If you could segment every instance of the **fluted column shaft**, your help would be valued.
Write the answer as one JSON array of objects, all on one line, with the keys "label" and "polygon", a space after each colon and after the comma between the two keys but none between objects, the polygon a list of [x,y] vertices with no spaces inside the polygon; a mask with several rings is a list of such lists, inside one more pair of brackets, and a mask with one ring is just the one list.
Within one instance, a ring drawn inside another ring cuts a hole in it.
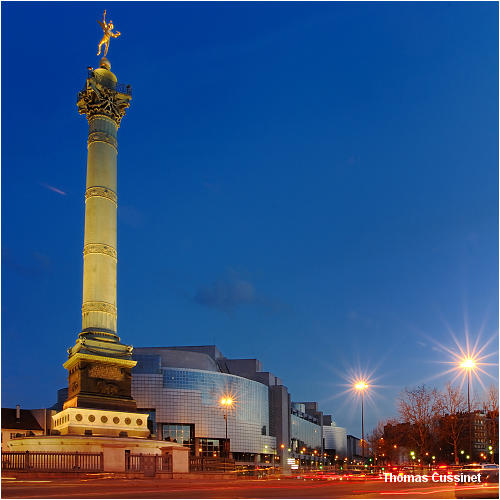
[{"label": "fluted column shaft", "polygon": [[114,120],[104,115],[88,115],[89,125],[87,170],[84,249],[83,295],[82,316],[82,331],[107,331],[117,334],[117,302],[116,298],[117,268],[117,132],[118,126]]}]

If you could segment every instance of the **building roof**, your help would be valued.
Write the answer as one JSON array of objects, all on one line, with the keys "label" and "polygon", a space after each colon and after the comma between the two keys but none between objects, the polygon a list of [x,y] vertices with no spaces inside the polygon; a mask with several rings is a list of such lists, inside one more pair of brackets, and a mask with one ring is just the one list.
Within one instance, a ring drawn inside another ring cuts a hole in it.
[{"label": "building roof", "polygon": [[1,428],[4,429],[36,430],[43,430],[30,410],[21,409],[19,423],[16,418],[16,408],[1,408]]},{"label": "building roof", "polygon": [[218,372],[220,371],[216,361],[213,357],[206,353],[181,349],[136,347],[132,358],[140,363],[133,369],[133,373],[151,373],[153,366],[158,374],[162,367],[177,368],[195,369]]}]

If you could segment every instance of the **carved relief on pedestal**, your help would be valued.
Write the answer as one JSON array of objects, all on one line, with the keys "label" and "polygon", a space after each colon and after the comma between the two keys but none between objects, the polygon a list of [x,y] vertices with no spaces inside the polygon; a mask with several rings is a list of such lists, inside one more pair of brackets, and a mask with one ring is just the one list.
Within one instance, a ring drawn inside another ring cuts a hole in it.
[{"label": "carved relief on pedestal", "polygon": [[116,384],[107,382],[108,381],[101,380],[96,381],[96,386],[101,394],[108,395],[117,395],[119,392],[119,388]]},{"label": "carved relief on pedestal", "polygon": [[106,396],[110,395],[130,397],[131,385],[130,369],[125,368],[107,363],[92,362],[86,365],[85,373],[87,392]]},{"label": "carved relief on pedestal", "polygon": [[68,380],[68,400],[80,392],[81,388],[81,370],[79,364],[70,370]]},{"label": "carved relief on pedestal", "polygon": [[70,370],[69,375],[68,399],[78,396],[81,399],[82,393],[86,396],[116,396],[130,398],[131,394],[131,376],[130,369],[107,363],[81,361]]},{"label": "carved relief on pedestal", "polygon": [[112,365],[103,363],[101,364],[91,364],[88,370],[89,377],[94,378],[100,378],[110,380],[114,380],[119,381],[124,379],[124,372],[122,368],[117,366]]}]

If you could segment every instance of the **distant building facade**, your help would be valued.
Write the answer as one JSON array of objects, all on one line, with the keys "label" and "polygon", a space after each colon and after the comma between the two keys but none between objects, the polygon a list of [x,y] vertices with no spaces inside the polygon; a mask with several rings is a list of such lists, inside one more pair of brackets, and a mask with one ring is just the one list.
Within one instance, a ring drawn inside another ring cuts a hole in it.
[{"label": "distant building facade", "polygon": [[341,427],[336,426],[334,422],[329,425],[324,425],[323,428],[324,450],[328,455],[334,459],[343,459],[348,458],[347,449],[347,436],[346,429]]},{"label": "distant building facade", "polygon": [[291,448],[293,453],[308,455],[321,452],[322,448],[322,423],[319,418],[310,414],[306,413],[306,403],[292,403],[291,418]]},{"label": "distant building facade", "polygon": [[[487,414],[479,410],[470,413],[470,418],[466,413],[462,417],[464,420],[463,435],[461,440],[460,447],[470,451],[475,460],[485,460],[490,458],[489,453],[489,448],[490,442],[488,428],[490,422]],[[472,450],[469,450],[469,444],[472,444]],[[498,426],[498,421],[493,424]]]},{"label": "distant building facade", "polygon": [[[132,373],[132,395],[141,411],[149,412],[151,430],[161,439],[175,441],[190,446],[192,455],[213,456],[223,455],[228,447],[233,458],[238,461],[271,465],[275,458],[282,461],[291,457],[300,459],[303,463],[324,462],[329,457],[325,450],[325,438],[328,442],[329,449],[346,451],[345,429],[337,428],[330,415],[322,415],[316,402],[292,403],[288,390],[280,378],[269,372],[263,371],[260,361],[256,359],[228,359],[214,346],[177,346],[161,348],[134,347],[134,359],[138,362]],[[228,395],[236,402],[228,412],[226,443],[226,430],[225,411],[219,401]]]},{"label": "distant building facade", "polygon": [[347,458],[350,460],[359,460],[362,458],[361,447],[361,440],[356,437],[351,435],[347,435]]},{"label": "distant building facade", "polygon": [[2,451],[9,451],[8,444],[11,440],[20,437],[50,434],[51,416],[55,413],[49,409],[36,409],[32,410],[26,409],[21,409],[19,405],[15,408],[1,408],[1,445]]}]

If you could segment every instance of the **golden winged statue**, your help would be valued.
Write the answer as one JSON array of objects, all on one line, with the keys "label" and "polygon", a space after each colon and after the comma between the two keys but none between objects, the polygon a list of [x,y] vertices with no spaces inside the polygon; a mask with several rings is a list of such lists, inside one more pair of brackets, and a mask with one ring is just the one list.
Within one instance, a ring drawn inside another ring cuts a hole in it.
[{"label": "golden winged statue", "polygon": [[103,20],[102,22],[98,20],[98,22],[102,28],[104,33],[102,38],[99,44],[98,51],[97,55],[100,55],[102,46],[104,43],[105,47],[104,52],[104,56],[106,56],[108,51],[109,45],[110,37],[117,38],[122,34],[119,32],[113,33],[112,31],[114,27],[112,20],[109,21],[109,24],[105,22],[106,10],[104,10]]}]

